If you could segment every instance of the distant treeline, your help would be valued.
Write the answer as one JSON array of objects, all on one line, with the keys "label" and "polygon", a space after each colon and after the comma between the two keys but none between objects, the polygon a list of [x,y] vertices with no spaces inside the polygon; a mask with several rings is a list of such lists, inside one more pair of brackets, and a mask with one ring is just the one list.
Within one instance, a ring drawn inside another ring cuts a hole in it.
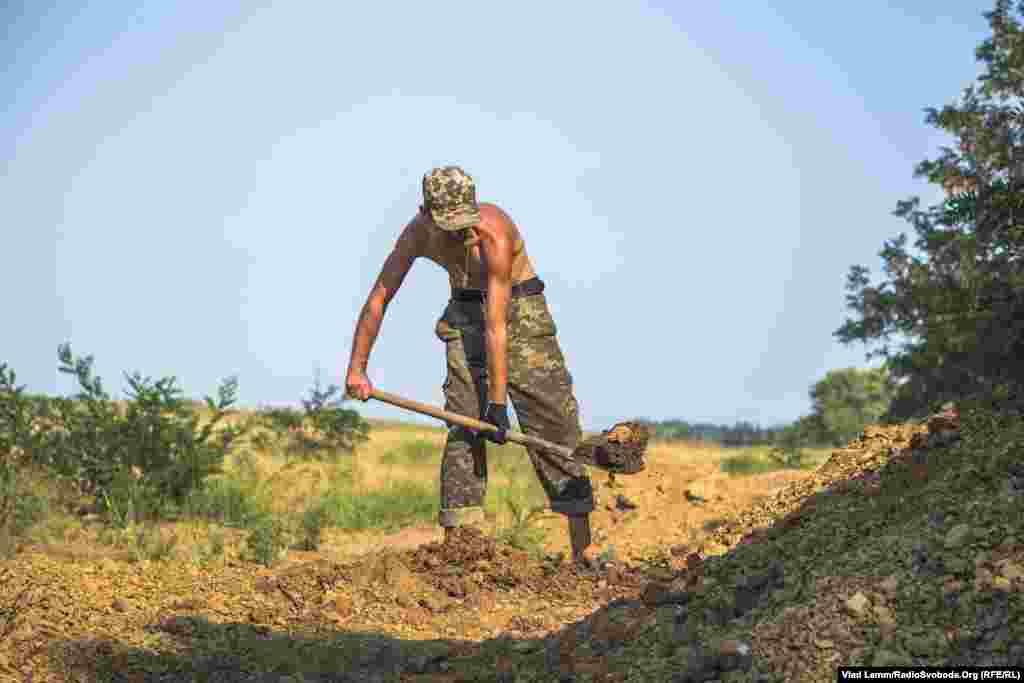
[{"label": "distant treeline", "polygon": [[765,427],[746,421],[738,421],[732,426],[709,423],[692,423],[679,419],[657,421],[641,418],[641,421],[648,425],[654,439],[664,441],[706,441],[729,447],[742,447],[772,444],[785,429],[785,426]]},{"label": "distant treeline", "polygon": [[722,425],[673,419],[660,421],[642,420],[651,427],[654,439],[665,441],[708,441],[727,447],[743,447],[769,445],[785,448],[841,446],[856,438],[866,426],[879,422],[889,409],[898,387],[886,366],[873,369],[848,368],[830,371],[810,387],[809,396],[812,403],[812,412],[787,425],[765,427],[746,421],[739,421],[732,425]]}]

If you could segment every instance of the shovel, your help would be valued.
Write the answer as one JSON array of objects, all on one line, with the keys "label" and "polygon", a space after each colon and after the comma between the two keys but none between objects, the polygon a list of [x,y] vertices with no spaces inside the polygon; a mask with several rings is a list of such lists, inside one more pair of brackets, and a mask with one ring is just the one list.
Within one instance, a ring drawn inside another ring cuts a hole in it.
[{"label": "shovel", "polygon": [[[506,440],[540,451],[557,454],[563,458],[595,467],[616,474],[634,474],[643,470],[645,465],[643,457],[649,437],[649,432],[645,425],[637,422],[623,422],[600,434],[583,440],[573,449],[538,437],[511,430],[506,430]],[[499,428],[491,424],[382,391],[373,388],[370,397],[392,405],[479,432],[498,432]]]}]

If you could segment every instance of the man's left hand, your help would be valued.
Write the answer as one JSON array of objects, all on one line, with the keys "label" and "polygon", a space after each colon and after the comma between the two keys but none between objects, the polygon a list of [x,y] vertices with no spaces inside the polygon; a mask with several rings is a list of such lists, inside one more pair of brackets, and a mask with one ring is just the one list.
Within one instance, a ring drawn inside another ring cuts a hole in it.
[{"label": "man's left hand", "polygon": [[503,444],[507,442],[507,432],[510,428],[507,405],[491,402],[482,418],[483,421],[498,427],[498,431],[482,431],[481,436],[498,444]]}]

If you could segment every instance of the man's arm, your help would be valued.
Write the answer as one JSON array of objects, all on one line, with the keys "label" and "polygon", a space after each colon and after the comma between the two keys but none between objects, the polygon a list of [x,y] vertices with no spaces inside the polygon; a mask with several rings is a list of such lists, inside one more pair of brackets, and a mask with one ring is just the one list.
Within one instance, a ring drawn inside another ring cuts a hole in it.
[{"label": "man's arm", "polygon": [[486,331],[485,336],[489,370],[489,402],[506,405],[508,368],[507,357],[507,317],[511,288],[511,270],[514,254],[512,241],[504,230],[497,235],[485,236],[481,241],[481,252],[488,274],[486,306]]},{"label": "man's arm", "polygon": [[377,279],[362,309],[355,329],[346,384],[351,394],[363,400],[367,399],[372,388],[366,375],[366,370],[370,353],[375,342],[383,319],[390,302],[399,289],[414,261],[419,256],[418,225],[418,218],[414,218],[403,231],[394,248],[387,258]]}]

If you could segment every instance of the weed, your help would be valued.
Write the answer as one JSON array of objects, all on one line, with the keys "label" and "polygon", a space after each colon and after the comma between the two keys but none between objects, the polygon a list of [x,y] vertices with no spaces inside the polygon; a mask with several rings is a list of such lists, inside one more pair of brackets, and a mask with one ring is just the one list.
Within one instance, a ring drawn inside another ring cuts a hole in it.
[{"label": "weed", "polygon": [[543,513],[545,508],[539,506],[528,510],[526,505],[510,496],[506,496],[504,500],[511,514],[512,522],[497,535],[498,539],[516,548],[530,553],[538,557],[543,554],[543,542],[547,532],[533,524]]},{"label": "weed", "polygon": [[272,516],[266,516],[254,525],[247,539],[247,549],[252,559],[266,567],[270,567],[280,559],[288,547],[287,536],[287,530],[283,522]]},{"label": "weed", "polygon": [[300,543],[300,549],[310,551],[314,551],[318,549],[322,539],[322,530],[329,520],[327,510],[322,506],[318,505],[306,509],[302,516],[301,522],[301,526],[303,533],[303,537]]}]

